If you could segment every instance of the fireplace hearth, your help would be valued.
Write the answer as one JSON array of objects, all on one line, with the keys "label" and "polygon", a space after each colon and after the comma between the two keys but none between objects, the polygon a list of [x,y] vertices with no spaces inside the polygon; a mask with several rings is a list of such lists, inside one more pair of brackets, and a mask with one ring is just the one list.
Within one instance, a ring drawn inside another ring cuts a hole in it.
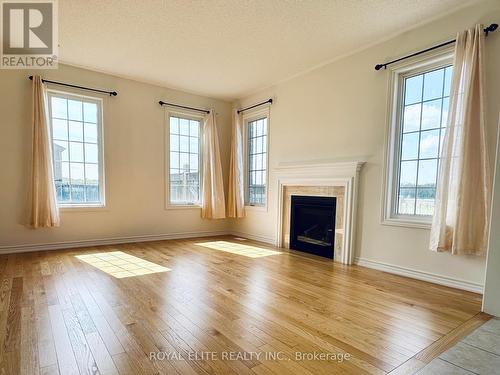
[{"label": "fireplace hearth", "polygon": [[291,195],[290,235],[290,248],[332,259],[334,258],[335,228],[336,206],[336,197],[306,196]]}]

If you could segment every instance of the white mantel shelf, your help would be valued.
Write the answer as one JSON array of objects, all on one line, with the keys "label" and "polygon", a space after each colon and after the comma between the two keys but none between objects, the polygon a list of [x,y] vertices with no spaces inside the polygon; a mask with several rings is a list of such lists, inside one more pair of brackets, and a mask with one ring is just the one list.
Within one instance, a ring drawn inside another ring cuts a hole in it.
[{"label": "white mantel shelf", "polygon": [[277,182],[278,202],[278,215],[277,226],[275,236],[277,246],[281,247],[283,231],[282,225],[283,217],[283,194],[285,186],[343,186],[345,189],[344,222],[343,250],[341,263],[346,264],[352,264],[354,260],[357,201],[359,178],[359,174],[362,167],[365,162],[360,160],[347,161],[343,160],[341,161],[309,162],[291,163],[283,163],[278,165],[273,171]]}]

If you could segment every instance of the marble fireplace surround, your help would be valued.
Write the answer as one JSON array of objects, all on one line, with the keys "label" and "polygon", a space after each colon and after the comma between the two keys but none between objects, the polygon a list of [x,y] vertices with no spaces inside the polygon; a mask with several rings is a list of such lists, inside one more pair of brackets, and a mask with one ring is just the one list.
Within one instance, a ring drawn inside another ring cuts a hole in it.
[{"label": "marble fireplace surround", "polygon": [[291,195],[326,196],[337,198],[335,238],[335,261],[345,264],[352,264],[354,259],[355,222],[357,207],[357,192],[359,181],[359,174],[364,161],[340,161],[338,162],[306,163],[283,163],[273,170],[277,180],[278,204],[278,216],[276,232],[276,245],[280,247],[289,248],[290,218]]}]

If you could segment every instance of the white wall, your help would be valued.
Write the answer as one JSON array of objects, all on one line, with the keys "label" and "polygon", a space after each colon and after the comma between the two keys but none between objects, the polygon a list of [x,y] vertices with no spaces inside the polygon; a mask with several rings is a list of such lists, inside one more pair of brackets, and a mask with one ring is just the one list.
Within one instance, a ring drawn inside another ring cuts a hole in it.
[{"label": "white wall", "polygon": [[[434,253],[428,250],[429,231],[425,229],[415,229],[381,225],[382,176],[384,165],[383,157],[387,125],[388,71],[374,71],[374,65],[454,38],[456,32],[472,26],[479,21],[485,24],[500,21],[500,1],[487,1],[460,11],[355,54],[341,59],[241,100],[239,104],[244,106],[272,97],[276,98],[271,110],[269,161],[270,159],[269,203],[268,212],[249,211],[246,219],[231,222],[234,231],[270,240],[275,238],[275,223],[277,212],[277,193],[273,170],[280,162],[343,159],[366,159],[367,163],[362,169],[356,246],[358,257],[369,260],[439,275],[452,280],[463,280],[477,287],[483,283],[485,264],[484,257],[451,256],[445,253]],[[500,33],[489,36],[486,42],[486,62],[489,139],[495,139],[500,96]]]},{"label": "white wall", "polygon": [[[483,301],[483,310],[490,314],[500,317],[500,229],[500,149],[500,137],[498,137],[497,144],[496,165],[492,211],[492,216],[487,259],[485,287]],[[500,119],[499,124],[500,127]]]},{"label": "white wall", "polygon": [[[164,139],[166,112],[157,104],[160,99],[167,101],[204,108],[214,107],[218,115],[218,125],[222,146],[225,178],[227,183],[229,139],[230,135],[230,103],[211,99],[68,66],[60,65],[58,70],[35,72],[27,70],[0,70],[0,159],[2,163],[0,170],[0,251],[7,251],[6,246],[13,246],[151,235],[185,234],[224,231],[227,225],[225,220],[219,221],[201,220],[200,209],[178,210],[165,210],[165,143]],[[104,96],[104,152],[107,207],[103,209],[85,210],[64,210],[61,215],[61,228],[32,230],[25,228],[22,223],[25,207],[26,188],[29,176],[29,162],[31,135],[31,82],[26,78],[33,73],[41,74],[43,78],[93,87],[117,90],[119,96],[111,98]]]}]

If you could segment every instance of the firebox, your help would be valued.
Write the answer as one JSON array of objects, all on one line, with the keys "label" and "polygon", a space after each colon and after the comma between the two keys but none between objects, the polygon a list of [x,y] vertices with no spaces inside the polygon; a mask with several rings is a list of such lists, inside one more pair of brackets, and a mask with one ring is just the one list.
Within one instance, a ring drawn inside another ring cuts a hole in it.
[{"label": "firebox", "polygon": [[334,258],[335,227],[336,205],[336,197],[302,196],[291,195],[291,202],[290,242],[290,248],[316,255],[332,259]]}]

